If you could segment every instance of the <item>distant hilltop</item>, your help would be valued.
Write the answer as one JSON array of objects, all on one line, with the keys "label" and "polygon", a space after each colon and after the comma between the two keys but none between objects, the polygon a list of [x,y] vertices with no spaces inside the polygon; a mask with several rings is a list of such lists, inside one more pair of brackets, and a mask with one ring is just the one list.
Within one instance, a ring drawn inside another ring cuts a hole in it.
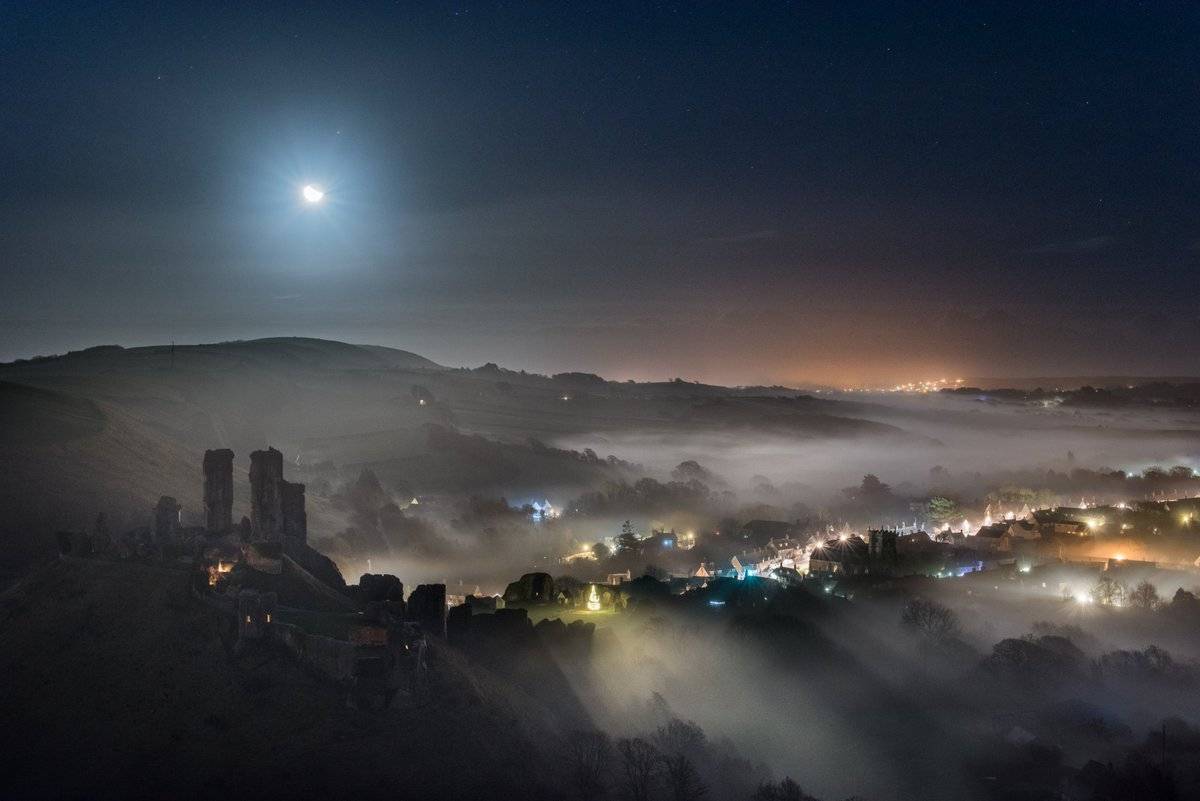
[{"label": "distant hilltop", "polygon": [[1110,376],[1058,376],[1019,378],[998,378],[976,377],[964,379],[963,385],[987,390],[1008,389],[1032,390],[1039,388],[1047,390],[1075,390],[1087,386],[1099,388],[1140,386],[1150,384],[1187,384],[1200,383],[1200,376]]},{"label": "distant hilltop", "polygon": [[289,363],[304,367],[354,369],[419,369],[442,370],[446,368],[422,356],[403,350],[374,345],[359,345],[324,339],[301,337],[273,337],[206,344],[182,345],[157,345],[126,348],[119,345],[103,345],[57,355],[19,359],[2,366],[17,367],[57,363],[69,363],[73,369],[92,367],[102,370],[118,364],[125,366],[141,363],[148,367],[169,364],[173,357],[180,367],[185,363],[214,368],[224,359],[238,366],[253,366],[261,362]]},{"label": "distant hilltop", "polygon": [[641,382],[612,380],[592,373],[572,371],[546,375],[508,368],[489,362],[477,367],[447,367],[415,353],[385,346],[348,343],[311,337],[273,337],[202,344],[166,344],[130,347],[118,345],[100,345],[61,354],[31,357],[0,364],[0,371],[25,381],[27,371],[45,368],[66,370],[75,375],[99,374],[111,371],[148,370],[171,367],[180,369],[259,368],[314,370],[385,370],[428,371],[468,373],[498,381],[551,382],[561,390],[594,391],[607,387],[636,387],[641,391],[678,395],[792,396],[803,390],[784,386],[746,386],[728,387],[685,380],[681,378]]}]

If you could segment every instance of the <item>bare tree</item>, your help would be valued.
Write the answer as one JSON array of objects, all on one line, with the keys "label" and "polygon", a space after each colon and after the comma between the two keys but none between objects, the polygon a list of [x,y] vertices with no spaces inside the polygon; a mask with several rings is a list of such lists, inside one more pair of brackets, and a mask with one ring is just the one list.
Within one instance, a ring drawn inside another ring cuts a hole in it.
[{"label": "bare tree", "polygon": [[1119,605],[1124,602],[1128,594],[1127,586],[1111,575],[1104,573],[1099,578],[1090,593],[1096,603],[1104,605]]},{"label": "bare tree", "polygon": [[946,606],[928,599],[916,598],[909,601],[902,610],[901,624],[934,642],[943,642],[958,636],[960,632],[960,625],[956,614]]},{"label": "bare tree", "polygon": [[664,776],[672,801],[697,801],[707,795],[708,789],[701,779],[690,759],[681,753],[667,755],[663,757],[663,766]]},{"label": "bare tree", "polygon": [[612,747],[607,734],[599,730],[574,732],[568,738],[564,748],[564,755],[570,779],[581,801],[588,801],[604,797],[607,788],[605,778],[608,773],[612,755]]},{"label": "bare tree", "polygon": [[816,801],[818,800],[804,792],[796,782],[789,777],[785,777],[779,784],[765,783],[760,785],[750,801]]},{"label": "bare tree", "polygon": [[625,796],[631,801],[648,801],[658,778],[661,756],[655,747],[642,738],[623,738],[617,741],[617,749],[622,761],[623,787]]},{"label": "bare tree", "polygon": [[1155,585],[1146,580],[1142,580],[1129,594],[1129,602],[1131,606],[1146,609],[1154,609],[1158,607],[1160,603],[1160,599]]},{"label": "bare tree", "polygon": [[694,758],[702,753],[706,745],[706,737],[702,728],[694,722],[673,717],[667,724],[658,728],[653,737],[653,744],[665,754],[684,754]]}]

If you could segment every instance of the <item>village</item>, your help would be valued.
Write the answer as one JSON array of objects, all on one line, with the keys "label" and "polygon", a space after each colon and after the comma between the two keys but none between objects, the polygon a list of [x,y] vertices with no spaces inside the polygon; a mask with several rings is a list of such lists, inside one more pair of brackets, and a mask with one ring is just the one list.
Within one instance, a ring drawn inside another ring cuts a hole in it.
[{"label": "village", "polygon": [[[152,525],[114,537],[100,517],[91,533],[59,532],[60,552],[71,557],[156,560],[187,566],[191,595],[230,620],[233,649],[279,648],[315,673],[345,687],[354,705],[382,709],[419,698],[426,680],[428,644],[435,640],[469,650],[537,635],[551,648],[586,656],[597,624],[611,614],[674,600],[686,606],[721,611],[792,586],[843,599],[884,583],[917,578],[950,579],[987,574],[1022,584],[1039,570],[1041,595],[1082,603],[1122,604],[1135,583],[1158,570],[1200,576],[1200,561],[1150,559],[1157,538],[1190,541],[1192,520],[1200,520],[1200,499],[1155,500],[1108,505],[984,511],[982,522],[928,531],[918,522],[891,528],[806,532],[796,523],[756,519],[727,534],[657,529],[641,538],[628,522],[612,541],[560,558],[560,575],[531,571],[509,584],[502,593],[449,593],[443,583],[420,584],[407,593],[399,576],[367,573],[348,585],[334,562],[309,545],[304,485],[283,478],[283,453],[271,447],[250,454],[251,515],[233,521],[233,451],[207,450],[202,463],[205,526],[184,526],[180,503],[163,495],[152,511]],[[604,572],[607,565],[644,564],[644,568]],[[548,504],[535,509],[547,521],[558,512]],[[1111,587],[1098,598],[1092,589],[1099,583]],[[763,591],[742,593],[742,583]]]},{"label": "village", "polygon": [[[996,510],[988,504],[976,525],[965,519],[957,526],[920,521],[883,528],[855,529],[848,525],[816,531],[806,529],[801,521],[749,520],[736,529],[704,533],[655,527],[647,537],[630,536],[629,530],[590,549],[585,548],[559,559],[570,574],[617,588],[636,578],[636,569],[605,573],[602,565],[622,559],[646,564],[645,573],[667,583],[676,594],[702,586],[715,579],[763,578],[789,586],[812,585],[824,593],[851,596],[856,588],[908,577],[947,579],[987,573],[1019,578],[1040,569],[1054,568],[1087,573],[1117,572],[1140,579],[1154,571],[1200,575],[1200,533],[1193,524],[1200,521],[1200,497],[1103,504]],[[1087,599],[1089,593],[1079,590],[1080,581],[1057,582],[1050,588],[1056,596]]]},{"label": "village", "polygon": [[[996,616],[1016,609],[1135,627],[1142,620],[1169,627],[1200,614],[1197,564],[1142,558],[1157,553],[1156,539],[1194,548],[1193,521],[1200,498],[1042,509],[985,511],[981,525],[927,532],[919,525],[809,533],[786,521],[752,519],[728,535],[659,529],[642,538],[627,521],[604,559],[600,548],[560,560],[560,571],[528,571],[496,593],[448,593],[446,583],[421,583],[407,591],[399,576],[368,572],[349,585],[334,562],[310,545],[304,485],[285,480],[283,453],[269,447],[249,454],[250,514],[234,522],[234,453],[226,449],[206,451],[202,465],[204,525],[186,526],[180,502],[165,495],[154,505],[150,524],[114,536],[101,517],[90,532],[59,532],[60,561],[78,567],[106,560],[167,574],[196,614],[216,622],[231,669],[251,688],[295,669],[344,703],[347,713],[384,727],[408,720],[425,708],[480,702],[476,682],[499,680],[527,698],[542,698],[567,717],[585,716],[579,687],[620,663],[614,635],[640,648],[667,648],[686,632],[706,632],[701,652],[726,636],[760,638],[768,649],[784,648],[797,665],[833,643],[796,635],[803,619],[837,628],[856,616],[891,621],[900,608],[900,625],[937,662],[969,658],[952,605],[964,601]],[[997,671],[1011,647],[1041,652],[1064,647],[1062,637],[1045,635],[1029,640],[1003,640],[984,666]],[[572,771],[589,762],[589,744],[607,743],[605,736],[575,732],[562,740]],[[1028,744],[1036,727],[1027,714],[1005,710],[998,738]],[[619,784],[623,775],[611,760],[595,781]],[[1155,585],[1179,588],[1160,600]],[[713,555],[723,549],[732,552],[721,565]],[[621,562],[645,567],[609,570]],[[621,748],[641,740],[618,739]]]}]

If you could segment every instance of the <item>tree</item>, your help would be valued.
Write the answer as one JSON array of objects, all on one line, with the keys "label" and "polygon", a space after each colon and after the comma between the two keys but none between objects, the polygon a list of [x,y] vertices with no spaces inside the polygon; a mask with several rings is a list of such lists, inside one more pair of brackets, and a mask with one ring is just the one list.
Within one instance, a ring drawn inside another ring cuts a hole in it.
[{"label": "tree", "polygon": [[941,524],[959,517],[960,511],[957,502],[952,499],[942,496],[935,496],[928,499],[926,503],[926,514],[933,523]]},{"label": "tree", "polygon": [[623,738],[617,741],[617,750],[620,755],[622,764],[622,784],[625,795],[631,801],[648,801],[652,791],[657,782],[661,758],[659,751],[643,738]]},{"label": "tree", "polygon": [[672,470],[671,477],[674,481],[685,482],[695,480],[707,484],[721,483],[719,479],[707,469],[694,460],[687,460],[680,463]]},{"label": "tree", "polygon": [[1144,609],[1153,609],[1158,607],[1160,600],[1157,590],[1154,584],[1146,580],[1142,580],[1129,594],[1129,602],[1131,606]]},{"label": "tree", "polygon": [[960,625],[956,614],[947,607],[932,600],[916,598],[909,601],[902,610],[901,624],[930,641],[940,643],[956,637],[960,632]]},{"label": "tree", "polygon": [[1091,590],[1090,595],[1095,602],[1104,605],[1121,605],[1126,599],[1128,592],[1127,586],[1111,575],[1104,573],[1099,578]]},{"label": "tree", "polygon": [[647,564],[644,569],[643,574],[660,582],[670,582],[670,573],[665,569],[653,564]]},{"label": "tree", "polygon": [[1055,498],[1054,493],[1047,490],[1035,490],[1030,488],[1013,485],[1005,485],[987,494],[986,499],[988,503],[1002,507],[1018,507],[1025,505],[1034,508],[1053,505]]},{"label": "tree", "polygon": [[663,757],[663,772],[670,798],[674,801],[697,801],[707,795],[708,788],[701,780],[691,760],[685,755],[681,753],[667,755]]},{"label": "tree", "polygon": [[636,530],[629,520],[625,520],[622,525],[620,534],[617,540],[617,547],[618,553],[630,553],[640,550],[641,542]]},{"label": "tree", "polygon": [[1084,659],[1083,653],[1069,639],[1059,636],[1049,635],[1033,638],[1006,638],[993,646],[993,653],[982,663],[985,670],[999,676],[1025,683],[1032,692],[1041,684],[1057,684],[1078,676]]},{"label": "tree", "polygon": [[897,511],[901,508],[907,508],[907,503],[898,498],[893,494],[890,486],[882,481],[874,474],[866,474],[859,485],[847,488],[842,491],[846,497],[858,510],[874,515],[890,514]]},{"label": "tree", "polygon": [[809,795],[802,790],[798,784],[789,777],[776,784],[768,783],[761,784],[752,797],[751,801],[819,801],[814,797]]},{"label": "tree", "polygon": [[611,555],[610,549],[602,542],[597,542],[592,547],[592,553],[598,561],[602,561],[610,557]]},{"label": "tree", "polygon": [[601,731],[581,731],[572,733],[567,739],[564,749],[564,755],[570,780],[582,801],[590,801],[603,795],[606,788],[605,778],[608,773],[612,754],[612,748],[608,735]]},{"label": "tree", "polygon": [[706,736],[702,728],[692,721],[686,721],[673,716],[666,724],[658,728],[653,736],[654,743],[662,752],[669,754],[683,754],[695,757],[702,754],[706,746]]},{"label": "tree", "polygon": [[891,498],[892,494],[890,486],[882,482],[875,474],[866,474],[862,480],[858,492],[860,498],[868,501],[879,500],[886,500]]},{"label": "tree", "polygon": [[1180,587],[1173,596],[1170,606],[1171,611],[1177,613],[1190,613],[1194,614],[1200,610],[1200,602],[1195,594]]}]

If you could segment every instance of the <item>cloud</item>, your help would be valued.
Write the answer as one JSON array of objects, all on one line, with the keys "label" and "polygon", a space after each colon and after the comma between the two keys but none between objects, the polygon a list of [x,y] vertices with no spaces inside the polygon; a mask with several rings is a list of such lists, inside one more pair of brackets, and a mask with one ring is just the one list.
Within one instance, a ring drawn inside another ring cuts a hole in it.
[{"label": "cloud", "polygon": [[1019,252],[1026,254],[1049,254],[1072,255],[1091,253],[1103,250],[1112,245],[1115,240],[1110,236],[1098,236],[1070,241],[1049,243]]}]

